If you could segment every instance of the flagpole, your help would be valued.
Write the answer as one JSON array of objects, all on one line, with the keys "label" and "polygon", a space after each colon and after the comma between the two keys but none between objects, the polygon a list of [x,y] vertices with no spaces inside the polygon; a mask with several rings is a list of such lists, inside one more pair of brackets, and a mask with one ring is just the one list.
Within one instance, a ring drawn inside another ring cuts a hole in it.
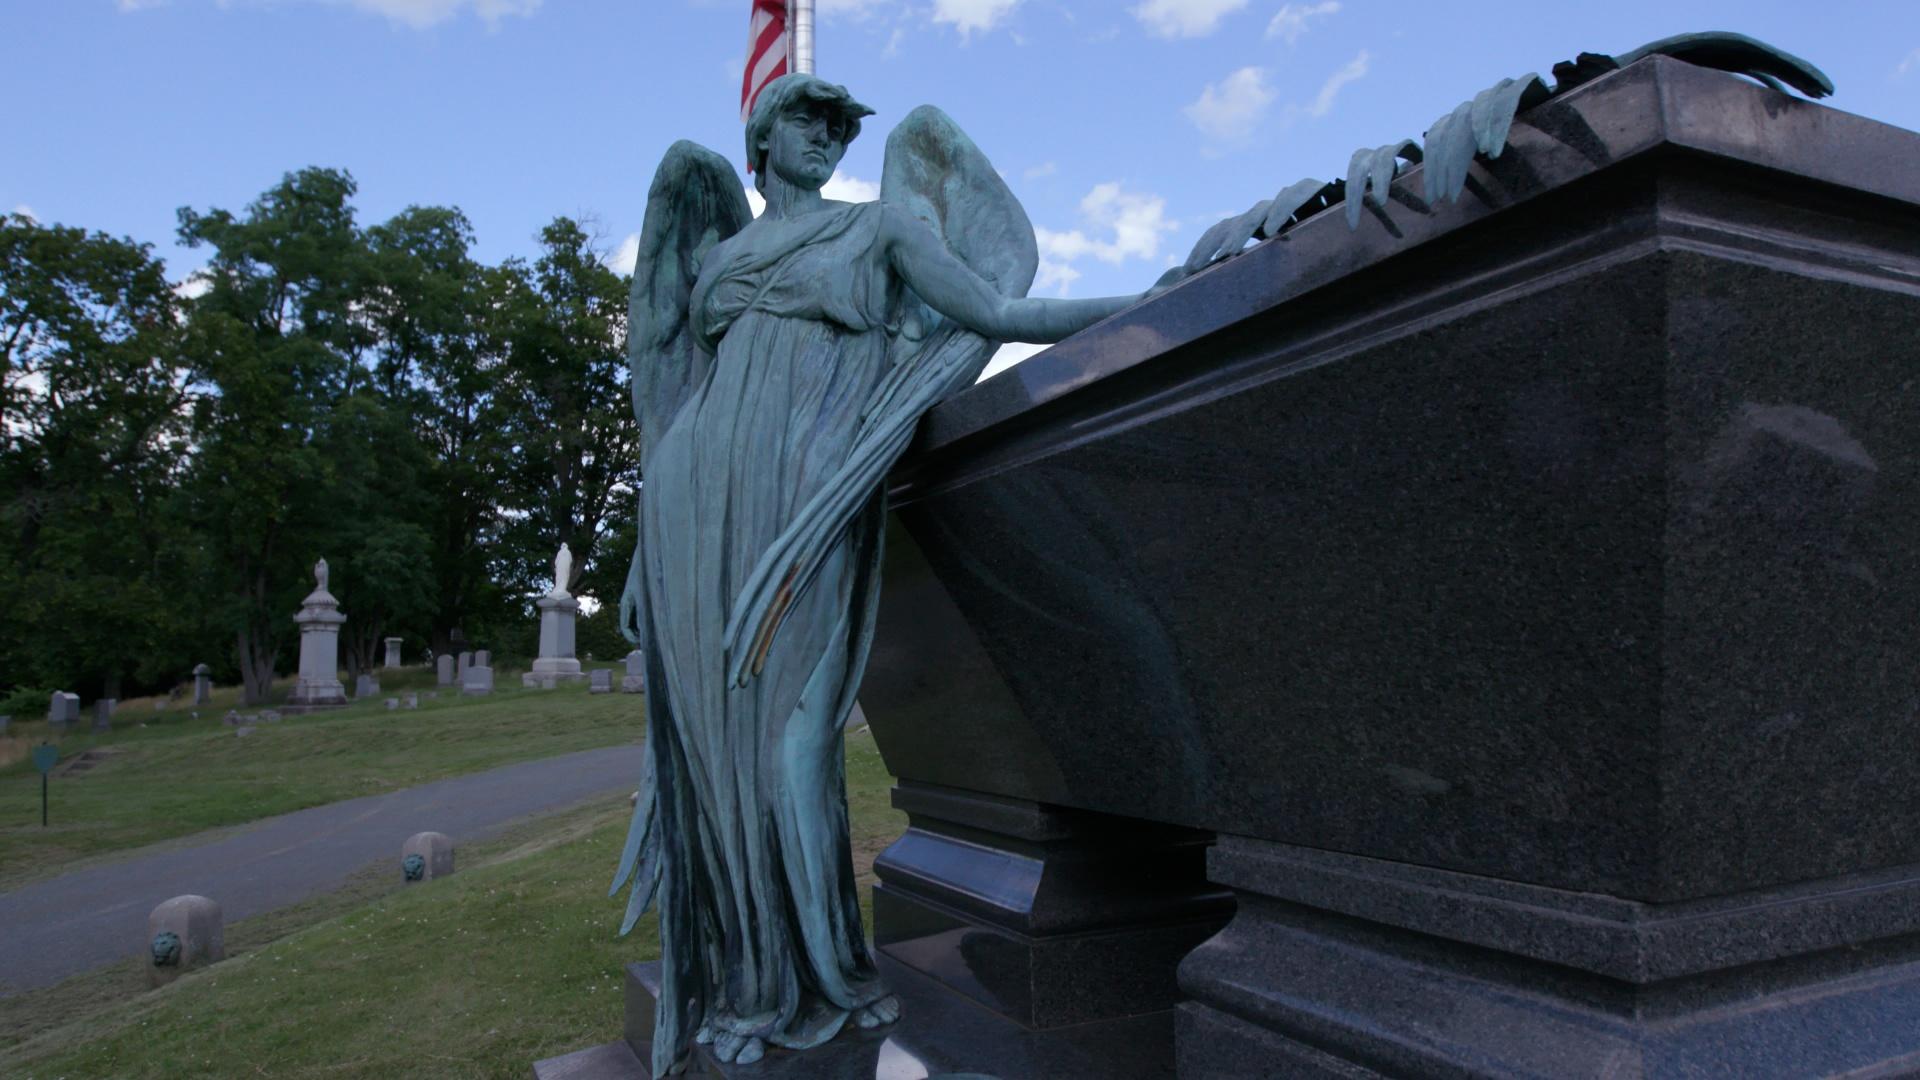
[{"label": "flagpole", "polygon": [[814,72],[814,0],[787,0],[789,55],[792,60],[791,71],[810,74]]}]

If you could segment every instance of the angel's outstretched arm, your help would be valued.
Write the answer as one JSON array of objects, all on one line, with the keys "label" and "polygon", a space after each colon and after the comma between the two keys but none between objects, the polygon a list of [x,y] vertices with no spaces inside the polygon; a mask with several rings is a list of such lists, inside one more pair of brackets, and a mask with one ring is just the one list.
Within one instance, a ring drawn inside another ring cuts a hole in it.
[{"label": "angel's outstretched arm", "polygon": [[982,336],[997,341],[1048,343],[1059,341],[1123,309],[1140,299],[1139,295],[1085,299],[1016,298],[1002,295],[953,254],[927,226],[906,212],[891,206],[883,206],[882,244],[892,267],[929,307]]}]

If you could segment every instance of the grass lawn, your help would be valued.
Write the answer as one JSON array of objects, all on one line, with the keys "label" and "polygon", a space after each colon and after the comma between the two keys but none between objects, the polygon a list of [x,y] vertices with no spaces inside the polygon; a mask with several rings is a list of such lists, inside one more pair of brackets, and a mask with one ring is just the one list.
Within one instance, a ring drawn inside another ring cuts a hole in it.
[{"label": "grass lawn", "polygon": [[[0,1075],[25,1078],[322,1077],[526,1077],[533,1061],[617,1038],[622,1024],[622,964],[655,956],[658,932],[650,916],[625,940],[614,936],[623,902],[605,897],[629,812],[623,799],[528,823],[512,835],[461,852],[458,874],[413,888],[392,889],[389,866],[383,895],[346,894],[309,903],[308,911],[267,915],[229,928],[230,959],[155,991],[142,990],[138,961],[0,1004],[0,1031],[28,1025],[38,1033],[0,1052]],[[868,733],[848,735],[849,803],[862,896],[870,897],[872,855],[904,829],[904,816],[888,808],[889,779]],[[253,928],[277,917],[277,928]]]},{"label": "grass lawn", "polygon": [[421,691],[420,709],[388,712],[379,698],[318,715],[286,717],[243,738],[221,722],[237,692],[226,688],[207,706],[156,710],[150,700],[122,704],[111,733],[92,734],[90,715],[57,742],[65,759],[91,749],[111,749],[113,755],[86,773],[51,779],[50,827],[40,825],[41,778],[28,758],[31,747],[52,736],[44,719],[16,723],[0,743],[0,890],[64,871],[94,857],[344,799],[377,794],[455,775],[637,739],[644,730],[640,697],[622,694],[588,695],[584,683],[549,691],[523,690],[517,672],[500,672],[494,695],[463,697],[453,688],[434,688],[432,671],[416,668],[381,673],[384,696]]}]

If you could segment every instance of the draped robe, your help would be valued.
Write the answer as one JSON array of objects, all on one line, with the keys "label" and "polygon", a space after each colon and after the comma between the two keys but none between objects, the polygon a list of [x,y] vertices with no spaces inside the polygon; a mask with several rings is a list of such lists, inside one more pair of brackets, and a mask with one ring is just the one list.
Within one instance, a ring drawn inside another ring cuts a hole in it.
[{"label": "draped robe", "polygon": [[692,290],[692,332],[715,361],[658,443],[648,462],[640,548],[646,580],[650,693],[665,693],[667,709],[649,709],[660,814],[663,1000],[685,1002],[685,1015],[664,1018],[659,1035],[679,1043],[688,1024],[796,1049],[833,1038],[851,1012],[885,995],[865,943],[849,847],[842,734],[872,641],[885,500],[877,489],[850,521],[782,623],[758,676],[737,687],[729,677],[725,632],[730,609],[760,557],[852,454],[862,418],[888,371],[888,316],[900,288],[879,254],[880,204],[837,204],[791,219],[760,219],[714,249]]}]

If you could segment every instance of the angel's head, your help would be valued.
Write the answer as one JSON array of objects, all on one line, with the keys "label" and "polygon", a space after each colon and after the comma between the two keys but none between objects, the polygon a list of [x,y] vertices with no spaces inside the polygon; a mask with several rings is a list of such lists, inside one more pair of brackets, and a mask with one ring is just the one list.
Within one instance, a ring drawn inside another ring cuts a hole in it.
[{"label": "angel's head", "polygon": [[808,74],[784,75],[766,86],[755,103],[746,126],[746,149],[757,187],[763,191],[771,173],[790,184],[816,190],[828,181],[850,142],[860,133],[861,119],[874,111],[854,100],[845,88]]}]

